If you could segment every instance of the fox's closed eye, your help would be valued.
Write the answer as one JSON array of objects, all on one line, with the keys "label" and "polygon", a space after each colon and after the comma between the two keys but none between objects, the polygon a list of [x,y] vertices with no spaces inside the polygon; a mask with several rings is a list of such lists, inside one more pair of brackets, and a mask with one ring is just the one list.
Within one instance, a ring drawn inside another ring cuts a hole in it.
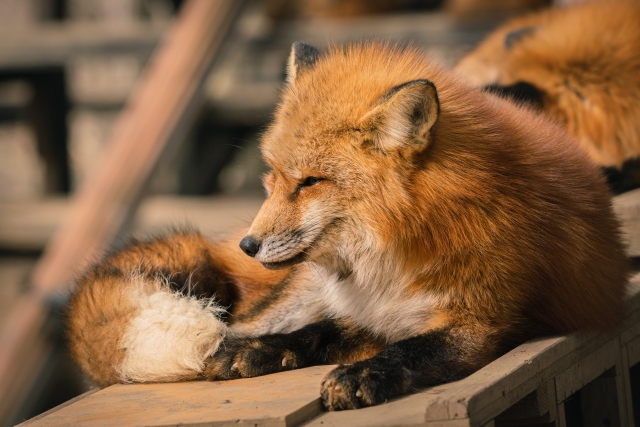
[{"label": "fox's closed eye", "polygon": [[300,188],[313,186],[320,182],[324,180],[323,178],[320,178],[309,176],[299,185]]}]

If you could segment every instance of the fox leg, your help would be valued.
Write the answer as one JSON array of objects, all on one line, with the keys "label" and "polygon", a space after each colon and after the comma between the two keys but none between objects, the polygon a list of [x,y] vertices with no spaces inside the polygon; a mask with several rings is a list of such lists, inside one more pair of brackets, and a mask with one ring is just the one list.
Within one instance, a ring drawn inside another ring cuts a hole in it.
[{"label": "fox leg", "polygon": [[330,410],[354,409],[383,403],[390,398],[416,391],[420,388],[464,378],[487,364],[499,356],[503,347],[491,342],[491,333],[487,336],[478,335],[476,331],[449,328],[432,330],[422,335],[399,341],[388,346],[371,358],[357,362],[351,365],[342,365],[330,372],[324,380],[321,387],[321,395],[324,405]]},{"label": "fox leg", "polygon": [[266,335],[253,338],[227,339],[217,354],[212,356],[203,373],[204,378],[210,380],[221,380],[260,376],[272,373],[322,364],[349,363],[370,357],[378,352],[383,346],[382,342],[345,319],[339,320],[325,320],[310,324],[291,333]]},{"label": "fox leg", "polygon": [[503,347],[497,345],[496,336],[490,328],[449,328],[435,329],[423,334],[385,346],[381,341],[345,320],[326,320],[306,326],[289,334],[277,334],[226,341],[224,347],[212,357],[202,375],[208,380],[218,380],[257,376],[314,365],[340,363],[341,365],[328,374],[321,387],[321,393],[324,404],[330,410],[352,409],[381,403],[395,396],[412,392],[422,387],[460,379],[472,373],[499,356]]}]

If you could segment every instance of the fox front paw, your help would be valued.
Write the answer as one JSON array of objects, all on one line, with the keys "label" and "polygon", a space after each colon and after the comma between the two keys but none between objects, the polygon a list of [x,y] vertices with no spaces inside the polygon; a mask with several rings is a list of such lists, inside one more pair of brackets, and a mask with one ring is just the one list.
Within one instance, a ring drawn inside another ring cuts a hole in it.
[{"label": "fox front paw", "polygon": [[378,366],[368,360],[349,365],[341,365],[329,373],[321,385],[321,397],[324,405],[329,411],[352,409],[376,405],[385,402],[390,398],[399,394],[406,393],[408,388],[408,382],[404,379],[400,368]]},{"label": "fox front paw", "polygon": [[203,373],[205,379],[212,381],[254,377],[298,368],[298,357],[293,351],[287,350],[277,343],[272,343],[260,338],[229,339],[223,343],[217,353],[211,356]]}]

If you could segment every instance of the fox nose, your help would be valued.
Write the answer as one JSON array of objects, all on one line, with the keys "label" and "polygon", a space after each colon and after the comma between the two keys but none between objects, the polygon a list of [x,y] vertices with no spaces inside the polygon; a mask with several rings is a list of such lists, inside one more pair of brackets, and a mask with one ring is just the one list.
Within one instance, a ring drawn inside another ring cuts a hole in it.
[{"label": "fox nose", "polygon": [[249,256],[254,257],[258,252],[260,248],[260,243],[251,236],[247,236],[242,239],[239,245],[242,250]]}]

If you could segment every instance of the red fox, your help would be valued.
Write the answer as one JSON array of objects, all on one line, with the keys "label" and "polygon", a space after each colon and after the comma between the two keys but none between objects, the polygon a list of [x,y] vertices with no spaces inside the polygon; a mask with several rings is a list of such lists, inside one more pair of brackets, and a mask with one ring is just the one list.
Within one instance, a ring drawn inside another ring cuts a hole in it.
[{"label": "red fox", "polygon": [[[294,43],[288,67],[288,79],[273,121],[262,138],[262,154],[271,171],[263,179],[268,196],[244,238],[211,244],[194,232],[183,232],[145,243],[134,243],[97,264],[80,278],[68,314],[68,335],[73,356],[87,374],[100,385],[129,381],[220,380],[254,376],[317,364],[341,364],[322,382],[321,395],[327,409],[338,410],[371,406],[422,387],[465,377],[525,340],[544,334],[561,334],[584,328],[606,329],[617,325],[624,313],[624,293],[628,269],[605,182],[587,156],[561,128],[530,111],[470,87],[417,50],[373,42],[332,48],[324,54],[304,43]],[[228,309],[221,314],[208,297]]]},{"label": "red fox", "polygon": [[561,123],[580,143],[596,163],[603,167],[613,193],[620,193],[640,186],[640,85],[640,2],[624,0],[612,2],[600,1],[547,10],[511,20],[490,34],[481,44],[458,63],[456,69],[474,85],[532,105],[557,122]]}]

